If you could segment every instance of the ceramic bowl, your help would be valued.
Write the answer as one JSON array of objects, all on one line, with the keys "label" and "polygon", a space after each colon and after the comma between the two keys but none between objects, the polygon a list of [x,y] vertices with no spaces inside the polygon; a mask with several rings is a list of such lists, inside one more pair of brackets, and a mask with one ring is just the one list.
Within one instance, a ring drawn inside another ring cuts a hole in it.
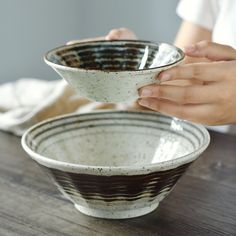
[{"label": "ceramic bowl", "polygon": [[30,128],[22,137],[22,144],[25,151],[51,175],[57,187],[75,206],[80,211],[91,216],[116,219],[140,216],[148,213],[157,208],[159,202],[165,198],[188,167],[207,147],[210,139],[207,130],[202,126],[165,116],[152,112],[107,111],[82,114],[68,115],[45,121]]},{"label": "ceramic bowl", "polygon": [[142,86],[159,82],[155,79],[161,71],[176,65],[182,61],[184,57],[183,51],[171,45],[163,43],[160,44],[147,41],[139,41],[128,40],[116,41],[98,41],[78,43],[73,45],[62,46],[46,53],[45,58],[45,62],[53,68],[57,72],[83,97],[99,102],[119,102],[128,103],[137,100],[138,96],[137,90]]}]

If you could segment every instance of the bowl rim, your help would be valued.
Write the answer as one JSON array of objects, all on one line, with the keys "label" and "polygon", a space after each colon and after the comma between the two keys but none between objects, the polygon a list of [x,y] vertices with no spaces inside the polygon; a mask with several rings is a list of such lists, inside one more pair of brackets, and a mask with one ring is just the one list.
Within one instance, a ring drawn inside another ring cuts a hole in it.
[{"label": "bowl rim", "polygon": [[185,123],[190,124],[202,131],[205,141],[202,145],[192,152],[177,158],[170,160],[164,161],[157,163],[151,163],[144,166],[140,165],[131,166],[133,165],[125,166],[109,166],[87,165],[77,164],[61,161],[55,160],[37,153],[30,148],[26,143],[26,139],[30,132],[34,129],[36,129],[40,126],[56,121],[60,119],[64,119],[69,118],[75,116],[75,117],[83,115],[97,114],[109,112],[113,114],[122,112],[136,114],[154,114],[163,117],[174,119],[174,117],[164,115],[156,112],[150,111],[141,111],[107,110],[95,110],[97,111],[83,113],[79,114],[74,113],[58,116],[45,120],[34,125],[27,130],[26,130],[21,139],[21,144],[23,148],[29,156],[37,162],[46,167],[74,173],[77,173],[94,174],[96,173],[100,175],[118,175],[122,174],[129,175],[144,173],[149,173],[155,171],[161,171],[171,169],[194,161],[208,146],[210,142],[210,136],[208,131],[203,125],[194,123],[180,119],[177,120]]},{"label": "bowl rim", "polygon": [[[71,71],[78,72],[95,72],[114,73],[118,73],[116,72],[123,73],[129,73],[133,72],[137,73],[142,72],[147,72],[159,70],[168,67],[178,64],[182,61],[183,61],[185,57],[185,53],[179,48],[171,44],[145,40],[93,40],[91,41],[79,42],[69,45],[65,45],[59,46],[50,50],[45,53],[43,58],[46,63],[47,64],[52,67],[58,69]],[[94,69],[78,68],[69,66],[61,65],[51,61],[48,57],[50,53],[55,53],[56,51],[68,49],[78,46],[83,45],[95,44],[104,43],[114,43],[117,42],[124,42],[142,43],[154,44],[155,46],[166,45],[172,47],[179,53],[181,57],[177,60],[174,62],[161,66],[150,68],[143,69],[137,70],[139,69],[133,70],[110,70]]]}]

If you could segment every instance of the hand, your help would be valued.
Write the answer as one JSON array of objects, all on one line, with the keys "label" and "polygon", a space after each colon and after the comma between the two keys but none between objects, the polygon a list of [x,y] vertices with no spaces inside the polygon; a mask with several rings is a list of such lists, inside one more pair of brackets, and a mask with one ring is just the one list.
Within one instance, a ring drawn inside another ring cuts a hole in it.
[{"label": "hand", "polygon": [[[205,41],[202,41],[194,45],[185,48],[186,55],[193,57],[203,57],[209,59],[209,62],[196,63],[183,65],[174,67],[159,74],[158,79],[161,83],[158,85],[152,85],[146,86],[140,89],[139,92],[141,99],[138,101],[140,105],[162,113],[191,121],[208,125],[219,125],[236,123],[236,50],[228,46]],[[181,86],[168,84],[168,81],[174,81],[178,82],[180,80],[189,80],[194,82],[190,85],[186,86]]]},{"label": "hand", "polygon": [[72,40],[68,42],[67,41],[67,45],[76,44],[74,43],[84,42],[100,40],[122,40],[129,39],[127,40],[137,39],[137,38],[134,32],[129,29],[125,28],[120,28],[116,29],[112,29],[106,36],[99,37],[89,38],[78,40]]},{"label": "hand", "polygon": [[133,31],[127,28],[119,28],[117,29],[112,29],[105,37],[106,40],[117,40],[121,39],[120,40],[124,39],[133,40],[137,39],[137,37]]}]

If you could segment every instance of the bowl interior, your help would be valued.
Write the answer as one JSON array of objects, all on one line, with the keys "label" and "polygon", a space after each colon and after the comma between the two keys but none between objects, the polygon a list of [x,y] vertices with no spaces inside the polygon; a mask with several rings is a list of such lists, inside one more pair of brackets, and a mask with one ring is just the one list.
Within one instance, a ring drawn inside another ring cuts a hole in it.
[{"label": "bowl interior", "polygon": [[92,113],[88,114],[67,116],[46,122],[37,126],[29,131],[26,137],[26,145],[34,152],[50,159],[69,163],[93,166],[107,166],[111,167],[148,165],[165,161],[172,160],[189,154],[198,155],[193,153],[207,143],[209,138],[206,131],[200,126],[195,125],[179,120],[164,116],[151,113],[135,112],[102,112],[100,113]]},{"label": "bowl interior", "polygon": [[171,45],[162,43],[161,44],[145,41],[121,40],[123,41],[97,41],[74,44],[74,45],[65,46],[52,50],[45,55],[45,60],[56,65],[90,70],[121,71],[128,71],[148,69],[170,65],[175,63],[183,59],[183,52],[179,49]]}]

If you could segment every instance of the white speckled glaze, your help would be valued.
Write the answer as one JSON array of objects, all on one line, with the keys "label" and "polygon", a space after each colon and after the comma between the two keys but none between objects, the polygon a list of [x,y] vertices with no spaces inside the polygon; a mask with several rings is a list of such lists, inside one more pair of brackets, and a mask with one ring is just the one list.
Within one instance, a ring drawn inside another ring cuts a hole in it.
[{"label": "white speckled glaze", "polygon": [[[128,103],[137,100],[138,96],[138,89],[145,85],[157,83],[156,77],[160,72],[178,64],[183,60],[184,56],[183,52],[179,49],[173,46],[164,43],[160,44],[147,41],[129,40],[117,40],[115,41],[103,41],[85,42],[67,46],[63,46],[52,50],[45,55],[45,62],[53,68],[57,72],[82,96],[98,102],[119,102]],[[103,51],[112,48],[112,53]],[[95,65],[88,64],[93,62]],[[111,64],[115,61],[115,65]]]},{"label": "white speckled glaze", "polygon": [[169,193],[179,178],[187,168],[207,147],[210,140],[208,132],[203,126],[164,116],[154,112],[106,111],[75,115],[68,115],[48,120],[34,126],[27,131],[22,138],[22,144],[25,151],[51,175],[60,191],[75,204],[75,207],[84,213],[92,216],[104,218],[129,218],[146,214],[154,210],[162,199]]}]

